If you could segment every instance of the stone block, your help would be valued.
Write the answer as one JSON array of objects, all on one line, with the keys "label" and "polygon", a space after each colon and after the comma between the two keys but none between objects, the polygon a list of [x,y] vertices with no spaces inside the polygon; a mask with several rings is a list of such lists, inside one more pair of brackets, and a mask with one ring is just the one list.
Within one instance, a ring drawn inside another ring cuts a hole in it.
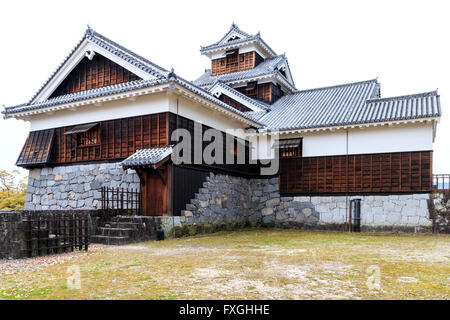
[{"label": "stone block", "polygon": [[302,209],[302,212],[305,217],[309,217],[313,212],[314,211],[310,208],[306,208]]},{"label": "stone block", "polygon": [[262,215],[264,216],[273,215],[274,211],[272,208],[265,208],[263,209],[262,210]]},{"label": "stone block", "polygon": [[184,210],[181,214],[186,217],[192,217],[193,215],[192,211]]},{"label": "stone block", "polygon": [[90,187],[92,190],[96,190],[101,189],[101,183],[100,185],[99,181],[95,180],[91,182],[90,183]]},{"label": "stone block", "polygon": [[267,203],[265,203],[268,208],[272,208],[280,204],[280,198],[275,198],[271,199],[267,201],[265,202]]},{"label": "stone block", "polygon": [[275,191],[278,191],[278,187],[277,187],[273,185],[266,185],[263,190],[263,191],[267,193],[271,193]]}]

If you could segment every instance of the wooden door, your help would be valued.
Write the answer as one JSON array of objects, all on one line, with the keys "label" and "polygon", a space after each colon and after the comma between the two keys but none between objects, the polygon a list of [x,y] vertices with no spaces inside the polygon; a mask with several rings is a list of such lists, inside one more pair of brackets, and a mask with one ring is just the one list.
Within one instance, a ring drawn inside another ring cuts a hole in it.
[{"label": "wooden door", "polygon": [[167,214],[167,168],[160,168],[156,170],[152,169],[143,171],[140,175],[141,177],[142,203],[142,207],[143,215],[148,216],[159,216]]}]

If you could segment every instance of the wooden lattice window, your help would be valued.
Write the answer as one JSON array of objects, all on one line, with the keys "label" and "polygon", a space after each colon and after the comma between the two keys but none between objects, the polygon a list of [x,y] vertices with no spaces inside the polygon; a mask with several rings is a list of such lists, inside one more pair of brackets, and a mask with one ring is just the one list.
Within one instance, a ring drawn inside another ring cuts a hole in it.
[{"label": "wooden lattice window", "polygon": [[246,88],[245,89],[245,94],[250,97],[256,97],[257,95],[257,83],[256,81],[254,82],[250,82],[248,83]]},{"label": "wooden lattice window", "polygon": [[[239,54],[238,50],[237,49],[235,50],[231,50],[226,53],[226,64],[227,68],[231,68],[235,67],[237,68],[239,64],[238,62]],[[230,70],[230,72],[236,71],[238,70]]]},{"label": "wooden lattice window", "polygon": [[73,137],[74,138],[76,137],[76,147],[93,146],[100,144],[100,132],[98,123],[89,123],[91,124],[86,124],[73,127],[64,133],[64,135]]},{"label": "wooden lattice window", "polygon": [[279,154],[280,158],[292,158],[301,157],[302,155],[302,139],[298,138],[300,139],[287,139],[279,140],[278,144],[279,150]]},{"label": "wooden lattice window", "polygon": [[77,145],[78,147],[89,146],[100,144],[100,137],[99,126],[97,126],[85,132],[78,133],[77,136]]}]

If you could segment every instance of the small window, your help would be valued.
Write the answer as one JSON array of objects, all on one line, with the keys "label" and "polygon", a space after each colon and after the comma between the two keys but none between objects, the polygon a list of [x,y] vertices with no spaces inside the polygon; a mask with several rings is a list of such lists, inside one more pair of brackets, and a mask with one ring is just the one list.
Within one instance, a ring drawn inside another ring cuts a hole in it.
[{"label": "small window", "polygon": [[245,94],[250,97],[253,97],[257,95],[257,83],[256,81],[254,82],[250,82],[248,83],[246,88],[245,89]]},{"label": "small window", "polygon": [[100,144],[99,133],[99,127],[97,126],[85,132],[83,132],[77,133],[77,146],[79,147],[96,145]]},{"label": "small window", "polygon": [[238,65],[238,59],[239,55],[238,50],[231,50],[226,52],[226,61],[227,67],[234,67]]},{"label": "small window", "polygon": [[302,139],[282,139],[284,140],[279,140],[277,144],[276,145],[279,149],[279,154],[280,158],[290,158],[301,157],[302,153]]}]

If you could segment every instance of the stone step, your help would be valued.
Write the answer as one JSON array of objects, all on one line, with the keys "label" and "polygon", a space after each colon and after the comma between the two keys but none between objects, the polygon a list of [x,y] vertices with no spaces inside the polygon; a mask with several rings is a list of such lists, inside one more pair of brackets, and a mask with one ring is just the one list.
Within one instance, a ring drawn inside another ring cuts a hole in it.
[{"label": "stone step", "polygon": [[157,221],[160,217],[158,216],[116,216],[111,219],[112,222],[123,222],[142,223],[154,223],[156,219]]},{"label": "stone step", "polygon": [[111,245],[122,245],[127,244],[131,242],[131,239],[127,237],[118,237],[110,236],[98,235],[97,235],[90,237],[91,243],[97,243]]},{"label": "stone step", "polygon": [[128,222],[110,222],[106,224],[105,223],[104,227],[109,228],[129,229],[131,229],[136,230],[144,228],[144,226],[142,223]]},{"label": "stone step", "polygon": [[124,237],[131,238],[134,230],[136,229],[131,228],[123,228],[113,227],[115,228],[107,227],[100,227],[99,230],[99,235],[106,236],[120,237]]}]

